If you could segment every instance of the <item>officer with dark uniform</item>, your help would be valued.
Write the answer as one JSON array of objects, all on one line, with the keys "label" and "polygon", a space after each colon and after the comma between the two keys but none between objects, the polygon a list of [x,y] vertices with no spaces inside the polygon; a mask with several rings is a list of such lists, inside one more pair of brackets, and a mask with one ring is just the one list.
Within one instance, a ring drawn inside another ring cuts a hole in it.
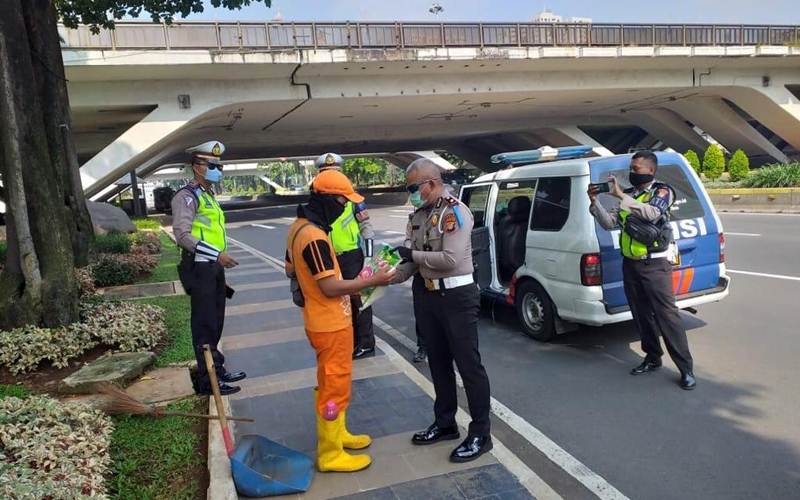
[{"label": "officer with dark uniform", "polygon": [[203,345],[210,345],[221,393],[225,395],[238,392],[240,387],[227,385],[247,377],[243,372],[227,372],[224,367],[224,356],[217,349],[222,334],[225,313],[226,297],[233,290],[226,286],[224,269],[239,265],[227,252],[225,216],[214,196],[212,184],[221,182],[223,167],[219,160],[225,149],[220,141],[210,141],[185,150],[191,155],[191,163],[194,179],[177,191],[171,202],[173,217],[173,229],[176,240],[182,251],[178,271],[184,288],[191,298],[191,322],[192,340],[197,362],[197,372],[194,381],[196,393],[206,395],[211,394],[211,385],[204,358]]},{"label": "officer with dark uniform", "polygon": [[492,448],[490,432],[490,392],[488,376],[482,364],[478,346],[478,317],[480,306],[479,290],[473,279],[473,265],[471,247],[471,233],[474,222],[470,210],[458,200],[445,192],[439,166],[425,158],[414,161],[408,168],[405,176],[412,204],[419,207],[411,219],[411,246],[396,248],[406,263],[398,265],[398,274],[393,282],[404,281],[419,271],[424,284],[419,301],[417,323],[427,348],[429,364],[436,395],[434,406],[435,422],[425,430],[416,433],[412,438],[412,444],[425,445],[444,440],[457,440],[460,436],[455,417],[458,408],[454,360],[463,380],[472,421],[469,426],[467,438],[450,454],[450,461],[465,462],[474,460]]},{"label": "officer with dark uniform", "polygon": [[[356,203],[348,201],[343,212],[331,226],[330,237],[342,275],[345,280],[355,279],[364,267],[365,259],[373,256],[373,242],[375,234],[364,202]],[[362,302],[359,295],[352,295],[351,300],[354,336],[354,344],[353,359],[359,359],[374,355],[375,349],[375,341],[371,306],[360,312]],[[335,153],[326,153],[316,158],[315,165],[320,172],[327,170],[341,170],[343,160],[341,156]]]},{"label": "officer with dark uniform", "polygon": [[[629,178],[632,188],[623,191],[613,176],[609,177],[611,195],[620,199],[619,208],[608,211],[597,201],[598,188],[591,184],[588,191],[591,202],[590,211],[601,226],[608,230],[621,226],[620,246],[623,257],[623,278],[624,288],[634,321],[640,334],[642,349],[647,355],[640,365],[630,371],[633,376],[655,371],[662,366],[661,358],[663,354],[659,339],[659,334],[663,336],[669,354],[681,373],[679,384],[684,390],[693,390],[696,385],[687,337],[674,297],[672,279],[672,259],[677,249],[671,242],[669,219],[670,208],[674,201],[674,191],[669,185],[653,181],[659,164],[656,155],[648,151],[642,151],[632,155]],[[633,224],[641,221],[654,224],[664,237],[660,243],[655,242],[649,247],[634,238],[631,233],[636,234]]]}]

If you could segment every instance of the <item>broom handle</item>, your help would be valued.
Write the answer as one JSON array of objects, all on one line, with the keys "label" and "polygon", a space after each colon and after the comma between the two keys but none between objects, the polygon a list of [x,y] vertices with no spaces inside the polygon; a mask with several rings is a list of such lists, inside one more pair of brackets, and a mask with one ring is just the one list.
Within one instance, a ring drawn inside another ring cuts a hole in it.
[{"label": "broom handle", "polygon": [[[202,418],[210,420],[217,420],[220,418],[216,415],[198,414],[194,413],[176,412],[166,411],[168,412],[158,412],[157,416],[176,416],[191,417]],[[243,417],[239,417],[226,415],[225,417],[227,420],[251,423],[255,423],[255,419],[251,418]]]},{"label": "broom handle", "polygon": [[232,455],[234,450],[232,438],[228,427],[217,378],[210,347],[207,343],[203,347],[205,360],[212,391],[219,419],[226,450],[229,457]]}]

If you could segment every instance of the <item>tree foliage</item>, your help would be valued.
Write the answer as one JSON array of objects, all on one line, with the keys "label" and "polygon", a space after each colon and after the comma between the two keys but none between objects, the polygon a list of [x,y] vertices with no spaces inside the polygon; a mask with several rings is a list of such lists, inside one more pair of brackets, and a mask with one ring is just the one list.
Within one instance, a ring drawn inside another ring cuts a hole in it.
[{"label": "tree foliage", "polygon": [[736,182],[743,180],[748,176],[750,172],[749,159],[743,150],[739,149],[734,152],[728,164],[728,169],[731,181]]},{"label": "tree foliage", "polygon": [[696,152],[692,150],[688,150],[684,155],[685,158],[694,171],[699,174],[701,173],[701,167],[700,160]]},{"label": "tree foliage", "polygon": [[[92,26],[96,31],[99,27],[112,28],[115,21],[126,17],[138,17],[143,13],[148,13],[154,22],[164,21],[168,23],[172,22],[175,16],[186,17],[193,13],[201,13],[204,9],[203,0],[54,0],[56,8],[64,24],[68,27],[74,28],[81,24]],[[253,3],[263,2],[267,7],[271,6],[271,0],[210,0],[211,5],[216,8],[221,6],[228,9],[240,9]]]},{"label": "tree foliage", "polygon": [[711,144],[707,149],[704,155],[703,162],[703,172],[708,179],[715,180],[721,176],[725,168],[725,159],[721,149],[715,144]]}]

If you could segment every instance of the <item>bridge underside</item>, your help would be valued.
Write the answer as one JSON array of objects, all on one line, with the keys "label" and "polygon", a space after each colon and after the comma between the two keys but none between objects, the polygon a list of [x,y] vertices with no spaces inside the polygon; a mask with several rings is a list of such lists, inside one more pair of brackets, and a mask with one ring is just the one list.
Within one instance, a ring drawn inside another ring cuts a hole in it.
[{"label": "bridge underside", "polygon": [[672,56],[626,57],[620,52],[605,57],[532,57],[529,50],[524,57],[442,49],[436,52],[328,50],[217,54],[210,51],[156,51],[131,53],[64,50],[82,178],[88,194],[96,198],[108,193],[110,184],[135,168],[142,177],[165,164],[185,161],[184,148],[214,138],[226,143],[226,160],[311,155],[330,150],[349,154],[433,150],[447,150],[483,169],[493,168],[487,159],[498,151],[588,143],[601,155],[626,152],[633,148],[706,149],[710,137],[730,151],[741,148],[758,164],[791,159],[800,149],[800,106],[795,85],[800,84],[800,51],[791,50],[782,57]]}]

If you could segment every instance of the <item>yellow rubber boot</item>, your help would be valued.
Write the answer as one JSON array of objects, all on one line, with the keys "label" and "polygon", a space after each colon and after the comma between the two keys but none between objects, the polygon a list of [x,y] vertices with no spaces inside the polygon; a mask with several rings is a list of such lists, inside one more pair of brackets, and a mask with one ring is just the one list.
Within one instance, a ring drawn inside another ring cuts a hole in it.
[{"label": "yellow rubber boot", "polygon": [[[359,450],[364,449],[370,446],[372,441],[371,437],[365,434],[355,435],[351,434],[347,428],[346,411],[342,411],[341,413],[343,420],[342,445],[344,449]],[[314,388],[315,406],[318,402],[318,388]]]},{"label": "yellow rubber boot", "polygon": [[342,433],[342,441],[343,447],[347,449],[358,450],[369,447],[372,441],[371,437],[365,434],[355,435],[352,434],[348,431],[346,423],[346,412],[342,410],[341,417],[343,422]]},{"label": "yellow rubber boot", "polygon": [[367,455],[350,455],[344,451],[341,438],[344,425],[344,419],[342,413],[333,421],[328,421],[317,415],[318,448],[317,465],[319,472],[354,472],[367,468],[371,463],[371,458]]}]

